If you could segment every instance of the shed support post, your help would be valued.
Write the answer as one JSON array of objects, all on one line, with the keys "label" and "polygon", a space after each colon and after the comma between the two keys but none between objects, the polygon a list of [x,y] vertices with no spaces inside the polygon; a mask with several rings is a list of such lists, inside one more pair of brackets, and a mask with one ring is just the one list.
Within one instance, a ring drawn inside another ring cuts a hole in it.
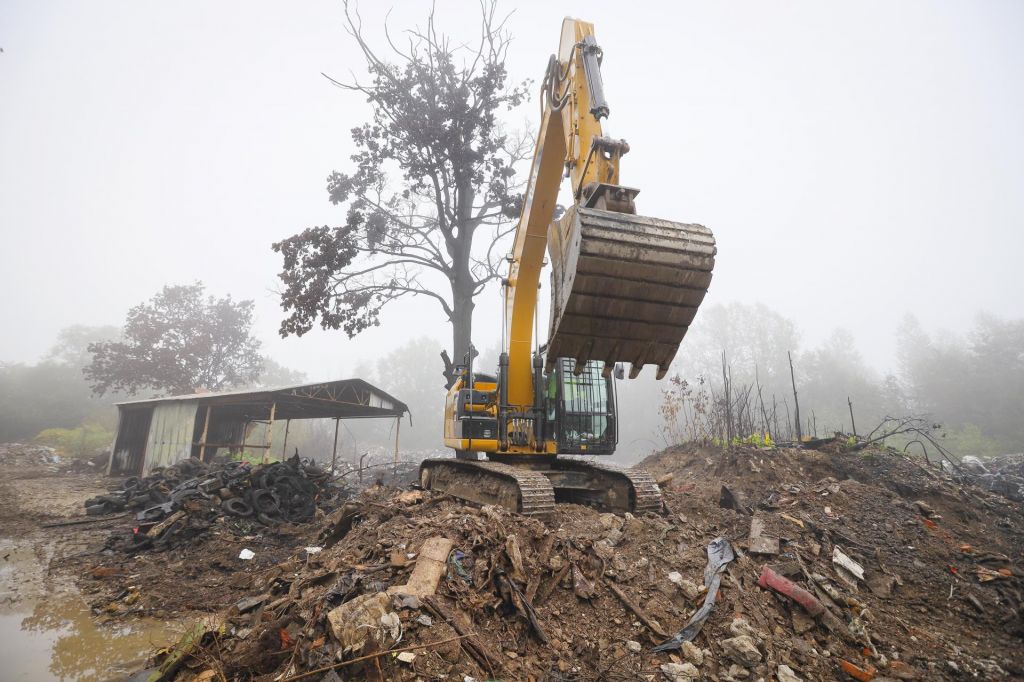
[{"label": "shed support post", "polygon": [[265,446],[262,461],[264,464],[268,462],[270,455],[272,440],[272,432],[276,411],[276,400],[271,406],[269,420],[266,426],[265,434]]},{"label": "shed support post", "polygon": [[397,470],[399,459],[399,436],[400,432],[401,416],[396,418],[395,442],[394,455],[394,462],[393,477],[397,477]]},{"label": "shed support post", "polygon": [[200,461],[205,461],[205,452],[212,406],[208,405],[206,409],[204,424],[200,442],[200,448],[199,457]]},{"label": "shed support post", "polygon": [[106,475],[110,477],[114,459],[116,452],[117,443],[122,425],[127,426],[122,409],[118,406],[118,412],[117,425],[115,429],[114,439],[111,447],[111,451],[106,470]]},{"label": "shed support post", "polygon": [[332,455],[331,466],[331,472],[332,476],[335,475],[335,469],[337,453],[338,433],[339,428],[340,424],[340,418],[336,418],[335,423],[334,438]]},{"label": "shed support post", "polygon": [[290,418],[286,422],[286,428],[283,441],[282,448],[282,460],[286,459],[286,451],[289,432],[290,426]]}]

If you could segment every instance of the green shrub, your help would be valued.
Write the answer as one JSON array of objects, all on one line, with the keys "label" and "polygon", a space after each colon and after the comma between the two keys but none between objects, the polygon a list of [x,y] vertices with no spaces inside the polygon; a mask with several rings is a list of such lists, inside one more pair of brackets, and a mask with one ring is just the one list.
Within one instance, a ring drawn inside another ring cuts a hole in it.
[{"label": "green shrub", "polygon": [[93,456],[98,451],[111,446],[114,437],[114,433],[97,424],[87,423],[73,429],[61,428],[51,428],[43,430],[32,441],[36,443],[52,447],[62,455],[75,458],[85,458]]}]

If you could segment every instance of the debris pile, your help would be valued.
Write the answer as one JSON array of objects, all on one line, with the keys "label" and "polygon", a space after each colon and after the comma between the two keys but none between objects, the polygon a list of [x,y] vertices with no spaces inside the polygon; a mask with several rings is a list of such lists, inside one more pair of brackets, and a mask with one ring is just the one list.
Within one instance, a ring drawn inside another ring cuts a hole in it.
[{"label": "debris pile", "polygon": [[547,523],[421,491],[367,490],[324,519],[317,537],[303,537],[287,558],[251,576],[250,592],[223,612],[217,625],[156,664],[177,668],[179,681],[212,675],[232,680],[355,679],[715,680],[954,679],[969,676],[998,680],[1024,674],[1021,568],[1024,515],[1018,505],[891,451],[687,448],[665,451],[644,464],[662,482],[668,514],[620,517],[575,505],[560,505]]},{"label": "debris pile", "polygon": [[1024,501],[1024,453],[1016,453],[982,460],[972,456],[965,456],[960,463],[961,469],[967,479],[986,489],[1004,496],[1013,501],[1020,502]]},{"label": "debris pile", "polygon": [[34,444],[12,443],[0,444],[0,465],[24,467],[29,466],[55,466],[59,464],[61,459],[54,448]]},{"label": "debris pile", "polygon": [[219,519],[226,518],[241,530],[284,523],[300,523],[312,520],[319,504],[330,509],[347,496],[346,491],[331,484],[330,475],[315,463],[300,460],[297,456],[283,462],[253,466],[246,462],[226,461],[210,464],[194,459],[187,459],[165,468],[158,468],[145,478],[129,477],[118,491],[88,499],[84,504],[88,515],[100,515],[129,510],[135,511],[132,535],[126,539],[120,534],[111,535],[111,544],[125,550],[162,549],[187,541],[206,531]]}]

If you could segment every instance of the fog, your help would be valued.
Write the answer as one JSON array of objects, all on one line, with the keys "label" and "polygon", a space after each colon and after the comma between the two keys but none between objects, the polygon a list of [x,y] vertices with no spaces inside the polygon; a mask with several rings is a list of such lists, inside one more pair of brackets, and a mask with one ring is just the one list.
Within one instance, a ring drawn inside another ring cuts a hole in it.
[{"label": "fog", "polygon": [[[823,344],[839,326],[848,330],[868,365],[881,374],[896,369],[896,328],[909,312],[934,336],[965,333],[980,310],[1005,318],[1024,318],[1024,279],[1019,273],[1024,221],[1024,6],[1016,2],[591,3],[503,3],[514,39],[508,65],[512,78],[540,80],[565,13],[592,21],[605,54],[603,72],[611,109],[606,133],[629,140],[632,151],[622,160],[622,184],[641,188],[640,213],[706,225],[715,232],[720,255],[706,305],[761,302],[794,322],[805,348]],[[339,77],[362,73],[363,61],[343,28],[341,2],[243,3],[40,2],[9,0],[0,6],[0,227],[3,239],[0,363],[32,363],[44,356],[65,326],[121,325],[127,310],[169,283],[204,282],[211,293],[256,301],[256,333],[269,357],[316,380],[350,376],[415,338],[439,339],[438,353],[451,335],[438,307],[422,299],[401,300],[386,311],[381,324],[350,340],[337,330],[281,339],[276,275],[282,263],[269,245],[310,226],[343,223],[345,210],[326,201],[325,176],[349,168],[350,129],[367,119],[367,106],[359,96],[335,88],[320,72]],[[364,3],[360,11],[369,38],[381,40],[385,15],[394,30],[423,23],[429,2]],[[478,5],[461,0],[438,2],[438,26],[469,41],[478,35]],[[480,349],[498,346],[500,313],[496,287],[478,298],[473,339]],[[529,130],[538,124],[535,99],[506,118],[510,130]]]}]

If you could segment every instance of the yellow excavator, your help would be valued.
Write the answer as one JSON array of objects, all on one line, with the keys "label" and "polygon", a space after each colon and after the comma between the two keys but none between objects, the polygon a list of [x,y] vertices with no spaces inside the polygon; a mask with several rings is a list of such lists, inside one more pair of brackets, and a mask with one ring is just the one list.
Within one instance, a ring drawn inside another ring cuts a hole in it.
[{"label": "yellow excavator", "polygon": [[[551,55],[542,88],[542,119],[504,287],[505,307],[501,353],[496,375],[474,371],[471,350],[447,395],[444,419],[444,444],[456,451],[456,458],[424,460],[419,471],[422,486],[481,504],[495,504],[530,516],[549,517],[557,502],[584,503],[614,512],[660,511],[661,491],[648,473],[638,469],[621,469],[577,457],[614,454],[618,439],[615,380],[629,363],[631,379],[647,364],[657,365],[657,378],[663,378],[710,284],[716,249],[712,232],[703,226],[637,216],[634,200],[639,190],[619,185],[619,163],[629,149],[625,141],[603,136],[601,120],[609,115],[600,69],[603,54],[590,23],[567,17],[563,22],[558,55]],[[546,248],[552,265],[550,325],[546,344],[535,344],[537,297]],[[563,170],[571,185],[573,204],[554,221]]]}]

